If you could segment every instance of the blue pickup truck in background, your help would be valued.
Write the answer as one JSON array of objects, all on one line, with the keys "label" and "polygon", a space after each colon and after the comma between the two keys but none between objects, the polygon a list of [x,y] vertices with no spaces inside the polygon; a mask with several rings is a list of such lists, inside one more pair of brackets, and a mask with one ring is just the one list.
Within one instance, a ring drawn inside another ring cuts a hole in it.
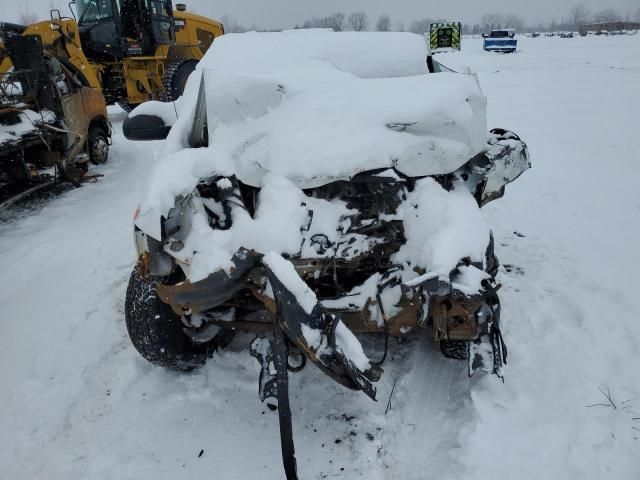
[{"label": "blue pickup truck in background", "polygon": [[515,38],[515,31],[512,29],[499,29],[497,30],[492,30],[488,35],[483,33],[484,42],[483,49],[486,51],[495,51],[507,53],[515,52],[517,47],[517,41]]}]

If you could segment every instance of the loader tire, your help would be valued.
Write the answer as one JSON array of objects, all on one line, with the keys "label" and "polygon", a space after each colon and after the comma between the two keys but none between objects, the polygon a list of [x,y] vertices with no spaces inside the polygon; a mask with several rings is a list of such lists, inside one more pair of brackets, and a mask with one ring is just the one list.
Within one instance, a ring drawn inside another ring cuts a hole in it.
[{"label": "loader tire", "polygon": [[131,275],[126,293],[125,308],[125,320],[129,336],[134,346],[141,356],[153,364],[159,366],[174,370],[186,372],[202,366],[206,361],[213,349],[210,344],[194,343],[184,332],[180,317],[175,314],[168,305],[161,301],[157,294],[156,284],[161,278],[146,278],[140,275],[137,264]]},{"label": "loader tire", "polygon": [[116,103],[119,107],[127,113],[129,113],[139,105],[137,104],[131,104],[125,101],[120,101]]},{"label": "loader tire", "polygon": [[169,64],[166,69],[164,74],[163,81],[167,101],[175,101],[182,95],[189,75],[194,71],[197,64],[197,60],[191,59],[184,59],[179,61]]},{"label": "loader tire", "polygon": [[109,154],[109,142],[107,134],[101,127],[94,126],[89,129],[88,144],[88,152],[90,161],[94,164],[98,165],[106,162]]}]

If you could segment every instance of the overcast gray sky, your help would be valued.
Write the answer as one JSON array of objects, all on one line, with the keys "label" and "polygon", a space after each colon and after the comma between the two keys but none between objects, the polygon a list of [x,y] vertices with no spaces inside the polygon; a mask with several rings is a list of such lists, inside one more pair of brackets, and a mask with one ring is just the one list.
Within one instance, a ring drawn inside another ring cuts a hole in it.
[{"label": "overcast gray sky", "polygon": [[[191,11],[215,18],[219,18],[225,14],[231,15],[240,23],[248,27],[252,24],[266,28],[276,28],[291,27],[313,16],[324,16],[337,11],[348,13],[361,10],[367,11],[372,25],[380,14],[386,13],[390,15],[394,26],[401,21],[408,25],[413,20],[423,18],[446,18],[472,24],[478,21],[484,13],[515,13],[524,18],[527,24],[535,25],[540,22],[560,21],[576,3],[582,3],[593,12],[609,8],[617,9],[624,17],[627,13],[633,15],[640,7],[640,0],[545,0],[450,0],[446,2],[439,0],[237,0],[184,0]],[[0,0],[1,11],[0,20],[9,21],[17,21],[24,10],[34,11],[40,17],[48,17],[49,5],[54,4],[64,12],[68,11],[67,0]]]}]

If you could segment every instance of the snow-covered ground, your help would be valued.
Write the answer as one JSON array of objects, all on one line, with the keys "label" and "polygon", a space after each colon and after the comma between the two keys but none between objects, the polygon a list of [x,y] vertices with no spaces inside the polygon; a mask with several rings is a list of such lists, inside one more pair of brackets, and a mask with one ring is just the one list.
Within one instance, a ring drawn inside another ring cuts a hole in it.
[{"label": "snow-covered ground", "polygon": [[[489,124],[517,131],[529,146],[534,168],[507,188],[507,195],[484,209],[496,236],[501,269],[504,335],[510,352],[504,385],[493,376],[466,378],[464,364],[442,358],[430,340],[419,334],[400,344],[393,340],[376,402],[338,386],[312,366],[290,378],[298,463],[301,478],[436,479],[640,479],[640,314],[638,238],[640,234],[640,162],[637,137],[640,123],[640,35],[611,37],[519,39],[519,52],[512,55],[483,53],[480,39],[465,40],[462,53],[438,55],[442,64],[467,65],[477,72],[488,100]],[[15,479],[105,479],[282,478],[276,413],[258,402],[257,391],[258,363],[246,352],[250,336],[240,337],[199,371],[186,375],[167,372],[145,362],[129,343],[123,318],[124,291],[135,258],[131,230],[132,216],[158,144],[127,142],[120,133],[122,114],[114,111],[115,135],[110,162],[95,170],[106,175],[97,182],[64,193],[41,208],[0,225],[0,477]],[[373,338],[364,343],[373,359],[382,354],[382,342]]]}]

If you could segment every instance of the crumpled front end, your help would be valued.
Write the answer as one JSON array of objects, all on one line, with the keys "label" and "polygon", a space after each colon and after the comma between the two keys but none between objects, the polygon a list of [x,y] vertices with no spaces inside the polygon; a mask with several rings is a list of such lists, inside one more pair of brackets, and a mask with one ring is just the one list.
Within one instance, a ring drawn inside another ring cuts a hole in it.
[{"label": "crumpled front end", "polygon": [[493,252],[493,236],[478,207],[504,194],[504,186],[530,167],[526,145],[512,132],[494,129],[486,150],[449,175],[415,178],[405,176],[390,168],[363,172],[346,181],[337,181],[303,191],[281,177],[268,177],[261,189],[242,184],[234,177],[212,177],[202,182],[190,196],[178,198],[174,207],[162,221],[162,235],[159,241],[136,228],[136,242],[144,270],[153,275],[166,276],[180,270],[184,279],[172,285],[158,284],[159,297],[181,316],[186,327],[199,335],[212,325],[264,334],[279,324],[288,338],[309,360],[346,387],[362,390],[373,398],[376,389],[370,384],[380,376],[381,369],[368,359],[353,333],[376,332],[397,336],[405,335],[419,327],[429,328],[446,355],[468,359],[470,374],[481,369],[501,376],[506,353],[499,328],[500,307],[495,277],[499,264]]}]

